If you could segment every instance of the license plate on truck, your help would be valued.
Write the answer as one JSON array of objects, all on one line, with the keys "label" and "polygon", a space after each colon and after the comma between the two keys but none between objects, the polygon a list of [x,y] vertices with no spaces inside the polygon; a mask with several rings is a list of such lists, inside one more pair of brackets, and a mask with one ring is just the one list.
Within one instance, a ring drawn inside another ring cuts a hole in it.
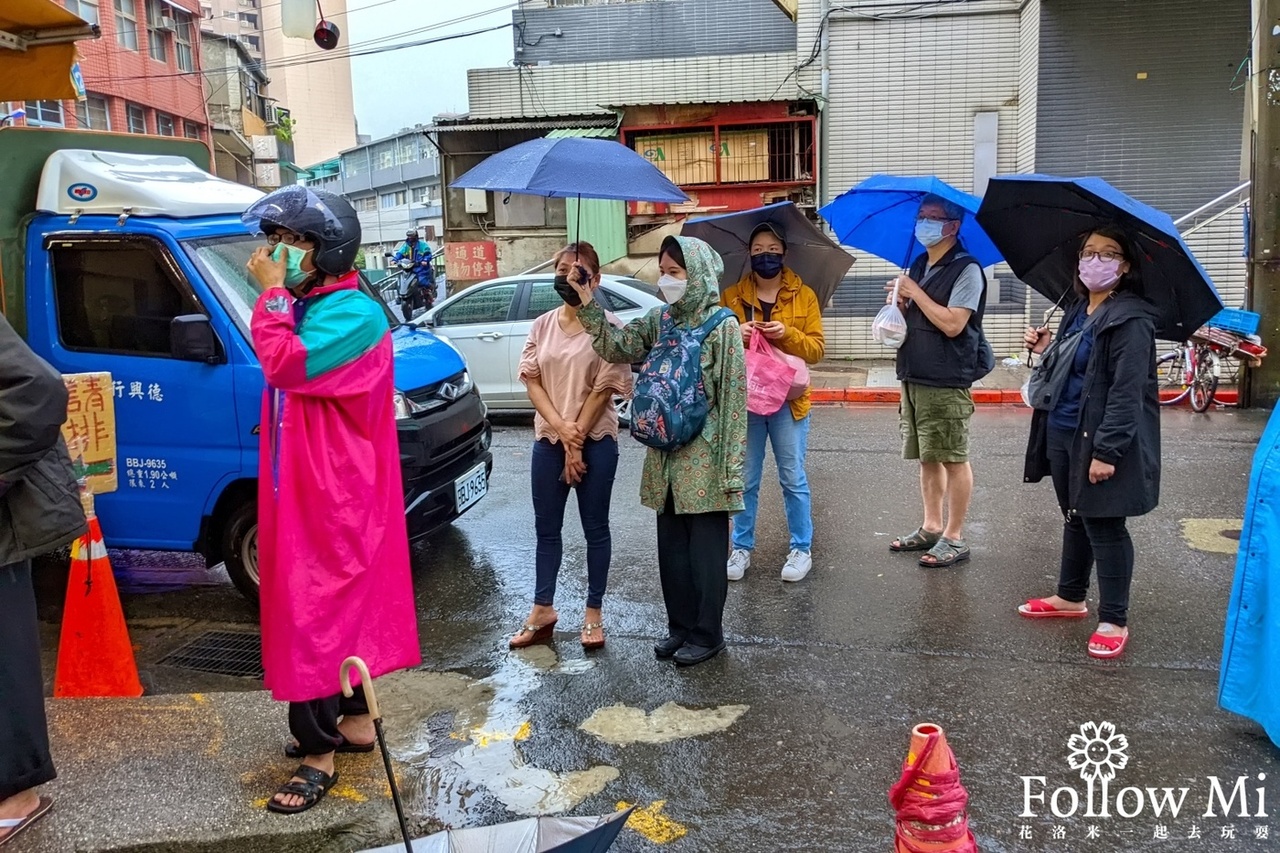
[{"label": "license plate on truck", "polygon": [[467,472],[455,481],[455,499],[457,512],[461,513],[477,502],[487,494],[488,485],[486,471],[486,465],[482,463]]}]

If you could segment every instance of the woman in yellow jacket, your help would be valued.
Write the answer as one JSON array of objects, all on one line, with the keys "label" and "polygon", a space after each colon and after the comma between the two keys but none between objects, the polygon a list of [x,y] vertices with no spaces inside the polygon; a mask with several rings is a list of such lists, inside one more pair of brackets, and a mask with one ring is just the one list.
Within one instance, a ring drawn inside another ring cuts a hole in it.
[{"label": "woman in yellow jacket", "polygon": [[[733,517],[732,551],[727,570],[729,580],[741,580],[748,568],[755,543],[755,528],[766,441],[771,443],[777,464],[790,536],[790,551],[781,573],[782,581],[801,581],[811,569],[812,518],[810,493],[805,466],[809,428],[810,392],[804,394],[768,417],[749,413],[745,473],[744,510]],[[814,365],[824,357],[825,347],[820,306],[815,292],[785,265],[786,236],[775,224],[759,225],[750,236],[751,273],[723,293],[722,304],[737,313],[745,344],[749,347],[751,334],[761,334],[780,350]]]}]

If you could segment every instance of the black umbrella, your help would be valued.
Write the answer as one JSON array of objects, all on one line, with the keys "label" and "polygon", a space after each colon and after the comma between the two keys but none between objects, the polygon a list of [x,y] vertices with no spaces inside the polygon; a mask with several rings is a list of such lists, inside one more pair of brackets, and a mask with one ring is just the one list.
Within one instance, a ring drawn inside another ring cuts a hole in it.
[{"label": "black umbrella", "polygon": [[1181,343],[1224,307],[1208,275],[1183,240],[1170,216],[1135,200],[1097,177],[1063,178],[1045,175],[1018,175],[992,178],[976,218],[1019,278],[1056,304],[1074,284],[1081,240],[1093,229],[1106,224],[1118,225],[1130,235],[1137,249],[1142,295],[1156,306],[1158,314],[1156,337]]}]

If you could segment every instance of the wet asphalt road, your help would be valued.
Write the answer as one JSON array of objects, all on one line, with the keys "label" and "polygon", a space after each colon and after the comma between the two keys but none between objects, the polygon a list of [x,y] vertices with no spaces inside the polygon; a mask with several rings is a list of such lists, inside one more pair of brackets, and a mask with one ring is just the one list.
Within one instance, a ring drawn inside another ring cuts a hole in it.
[{"label": "wet asphalt road", "polygon": [[[618,775],[573,808],[573,814],[609,813],[622,801],[660,808],[687,833],[662,848],[673,851],[866,851],[891,849],[892,819],[885,792],[897,778],[912,724],[931,720],[946,729],[970,794],[971,825],[983,851],[1275,850],[1259,833],[1280,836],[1280,754],[1253,724],[1216,709],[1217,667],[1235,557],[1211,551],[1228,541],[1211,521],[1193,542],[1183,535],[1184,519],[1240,519],[1250,459],[1266,413],[1165,411],[1163,495],[1159,510],[1130,524],[1138,554],[1130,616],[1133,639],[1122,662],[1091,662],[1084,650],[1093,622],[1030,622],[1013,610],[1023,599],[1054,592],[1060,523],[1049,485],[1022,485],[1021,468],[1028,416],[1025,410],[981,409],[973,424],[976,488],[968,529],[974,559],[960,569],[924,570],[911,557],[887,552],[888,541],[919,524],[916,468],[897,459],[896,412],[890,407],[816,409],[809,460],[816,529],[813,573],[801,584],[783,584],[777,576],[788,546],[776,479],[768,461],[754,566],[730,591],[726,621],[731,650],[708,664],[684,671],[654,660],[650,645],[665,625],[655,561],[654,517],[636,501],[643,449],[625,438],[613,505],[614,559],[605,611],[609,646],[587,656],[576,640],[585,588],[584,552],[572,500],[566,522],[566,557],[557,600],[562,622],[549,652],[513,657],[504,641],[527,614],[533,587],[534,538],[528,492],[530,425],[519,418],[498,421],[491,492],[472,513],[414,553],[425,669],[484,680],[493,691],[493,719],[529,721],[512,760],[560,775],[605,765]],[[215,573],[190,572],[202,585],[176,592],[125,595],[126,610],[151,688],[162,691],[257,689],[252,679],[223,678],[156,665],[157,659],[201,629],[253,623],[253,613]],[[1086,784],[1067,764],[1067,738],[1090,721],[1110,721],[1128,738],[1128,760],[1111,787],[1190,788],[1179,818],[1121,817],[1085,818]],[[449,763],[451,719],[436,717],[430,727],[432,756],[413,783],[412,801],[449,819],[485,824],[513,817],[496,791],[503,766]],[[725,730],[662,744],[609,745],[577,727],[597,710],[618,703],[650,711],[670,701],[695,709],[744,704],[748,710]],[[1025,818],[1023,776],[1046,777],[1032,792],[1073,786],[1083,802],[1074,817],[1056,818],[1039,802]],[[1212,775],[1229,791],[1239,776],[1248,776],[1249,817],[1205,817]],[[629,829],[612,849],[624,852],[660,849]],[[42,611],[53,647],[58,595],[47,590]],[[1261,786],[1269,795],[1261,817],[1253,790]]]}]

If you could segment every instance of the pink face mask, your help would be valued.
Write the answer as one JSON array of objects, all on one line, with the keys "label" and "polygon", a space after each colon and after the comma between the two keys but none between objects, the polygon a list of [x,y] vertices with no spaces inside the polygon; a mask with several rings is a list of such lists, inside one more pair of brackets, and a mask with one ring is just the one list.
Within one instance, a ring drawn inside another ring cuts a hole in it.
[{"label": "pink face mask", "polygon": [[1120,267],[1123,262],[1119,259],[1107,260],[1096,256],[1079,260],[1078,269],[1080,279],[1087,289],[1093,292],[1099,292],[1112,286],[1120,279]]}]

